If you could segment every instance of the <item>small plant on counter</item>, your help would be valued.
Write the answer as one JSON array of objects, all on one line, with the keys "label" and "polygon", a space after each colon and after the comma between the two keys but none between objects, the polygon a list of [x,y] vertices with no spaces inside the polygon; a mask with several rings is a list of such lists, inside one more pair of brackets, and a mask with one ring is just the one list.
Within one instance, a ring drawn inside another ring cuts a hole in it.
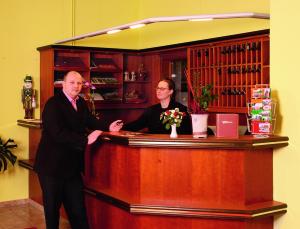
[{"label": "small plant on counter", "polygon": [[[189,89],[191,92],[195,103],[192,107],[193,112],[196,113],[206,113],[208,109],[210,103],[214,101],[214,100],[218,98],[218,95],[212,93],[213,85],[211,84],[202,85],[200,84],[196,84],[192,82],[188,73],[189,72],[185,72]],[[199,78],[199,72],[197,72],[193,75],[194,79],[195,79]],[[197,82],[197,80],[194,81]]]},{"label": "small plant on counter", "polygon": [[201,112],[206,112],[208,109],[209,104],[214,101],[214,100],[218,98],[218,95],[213,94],[212,91],[213,86],[212,84],[208,84],[204,86],[201,86],[200,84],[200,91],[199,93],[195,93],[194,98],[194,99],[199,107]]}]

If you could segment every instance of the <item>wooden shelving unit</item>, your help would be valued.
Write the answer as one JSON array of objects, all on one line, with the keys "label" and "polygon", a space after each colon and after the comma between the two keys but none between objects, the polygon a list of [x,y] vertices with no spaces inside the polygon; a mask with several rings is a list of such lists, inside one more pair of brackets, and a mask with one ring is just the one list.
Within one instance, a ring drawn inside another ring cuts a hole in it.
[{"label": "wooden shelving unit", "polygon": [[[74,70],[79,71],[87,81],[92,82],[96,88],[94,92],[100,94],[95,102],[97,110],[122,109],[136,109],[138,113],[134,111],[126,116],[137,116],[142,112],[141,108],[145,108],[156,102],[155,87],[161,77],[171,77],[172,71],[172,63],[177,60],[186,61],[186,71],[189,75],[196,91],[201,90],[201,86],[208,84],[213,84],[213,92],[219,96],[209,107],[209,112],[218,113],[224,112],[239,113],[247,113],[246,103],[250,101],[251,88],[258,84],[270,84],[269,38],[268,31],[259,32],[200,41],[141,50],[134,50],[99,48],[53,45],[39,48],[41,63],[41,97],[40,102],[42,111],[46,100],[58,90],[62,90],[60,82],[67,71]],[[188,95],[188,106],[192,107],[194,103],[190,89]],[[89,92],[86,88],[82,93]]]},{"label": "wooden shelving unit", "polygon": [[[149,105],[150,101],[147,96],[150,94],[151,82],[151,71],[144,66],[152,67],[143,62],[147,57],[136,52],[132,53],[121,50],[109,50],[85,47],[58,46],[53,45],[39,48],[41,61],[41,100],[40,102],[42,110],[48,98],[49,98],[62,88],[62,81],[64,76],[68,71],[72,70],[80,72],[86,81],[91,82],[95,87],[94,92],[97,96],[95,100],[96,109],[113,109],[116,107],[143,108]],[[147,71],[147,78],[143,79],[138,77],[133,81],[128,81],[124,80],[124,71],[134,72],[139,75],[139,70],[142,65],[145,74]],[[91,92],[91,89],[87,88],[82,90],[82,94]]]},{"label": "wooden shelving unit", "polygon": [[[260,35],[251,37],[235,39],[225,41],[208,43],[200,45],[194,46],[188,48],[188,73],[191,78],[192,84],[197,92],[201,90],[201,86],[208,84],[213,84],[213,92],[219,96],[209,107],[209,111],[214,112],[224,112],[247,113],[246,103],[250,100],[251,88],[258,84],[269,84],[270,79],[269,74],[269,35]],[[189,104],[193,103],[193,99],[190,92]]]}]

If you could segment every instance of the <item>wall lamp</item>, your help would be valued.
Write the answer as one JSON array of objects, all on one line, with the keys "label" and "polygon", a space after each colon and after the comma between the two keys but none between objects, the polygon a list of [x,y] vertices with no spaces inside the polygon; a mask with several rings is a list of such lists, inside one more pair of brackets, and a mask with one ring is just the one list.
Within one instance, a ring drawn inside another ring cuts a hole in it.
[{"label": "wall lamp", "polygon": [[72,37],[73,38],[69,38],[57,41],[53,44],[59,44],[82,39],[95,36],[106,34],[111,34],[119,32],[122,30],[139,28],[149,24],[161,22],[187,21],[209,21],[215,19],[222,19],[245,18],[268,19],[270,19],[270,15],[265,13],[245,12],[239,12],[237,13],[214,14],[207,14],[187,16],[181,16],[159,17],[155,17],[141,20],[126,24],[105,29]]}]

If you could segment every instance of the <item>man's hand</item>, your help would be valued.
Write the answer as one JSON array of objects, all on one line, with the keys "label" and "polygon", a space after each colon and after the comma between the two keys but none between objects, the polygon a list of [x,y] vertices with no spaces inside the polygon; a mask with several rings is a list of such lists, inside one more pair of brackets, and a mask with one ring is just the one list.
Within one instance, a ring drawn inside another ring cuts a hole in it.
[{"label": "man's hand", "polygon": [[117,120],[113,122],[112,122],[109,127],[109,131],[113,132],[117,132],[123,127],[123,123],[122,120]]},{"label": "man's hand", "polygon": [[99,130],[96,130],[94,131],[88,135],[88,145],[89,145],[95,142],[100,135],[101,135],[103,131]]}]

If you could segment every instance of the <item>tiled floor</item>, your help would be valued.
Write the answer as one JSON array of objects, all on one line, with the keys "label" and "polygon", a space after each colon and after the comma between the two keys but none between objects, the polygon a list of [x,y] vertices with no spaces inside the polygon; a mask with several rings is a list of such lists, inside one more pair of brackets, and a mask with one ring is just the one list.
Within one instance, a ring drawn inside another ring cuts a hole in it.
[{"label": "tiled floor", "polygon": [[[43,211],[41,206],[35,204],[27,201],[22,201],[24,202],[7,205],[0,204],[0,229],[27,229],[32,228],[41,229],[45,229],[45,225]],[[71,228],[67,220],[61,218],[60,223],[60,229],[71,229]]]}]

